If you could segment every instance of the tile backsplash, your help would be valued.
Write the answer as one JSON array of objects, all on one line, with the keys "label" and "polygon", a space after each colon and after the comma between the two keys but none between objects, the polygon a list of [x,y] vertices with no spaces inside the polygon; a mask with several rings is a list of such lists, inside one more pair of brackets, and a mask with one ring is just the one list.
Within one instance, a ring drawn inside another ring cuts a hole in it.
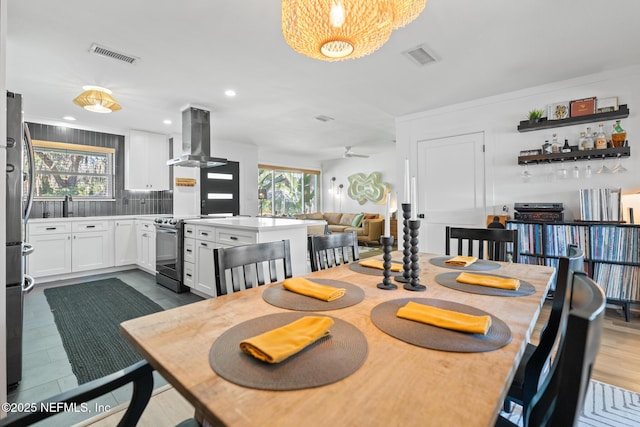
[{"label": "tile backsplash", "polygon": [[[124,135],[119,135],[34,123],[28,123],[32,139],[105,147],[116,149],[115,162],[115,201],[93,201],[75,200],[71,202],[71,210],[76,217],[127,215],[173,214],[173,191],[136,191],[124,189],[124,147],[125,139]],[[47,217],[54,218],[63,216],[63,200],[35,200],[29,218],[40,218]]]}]

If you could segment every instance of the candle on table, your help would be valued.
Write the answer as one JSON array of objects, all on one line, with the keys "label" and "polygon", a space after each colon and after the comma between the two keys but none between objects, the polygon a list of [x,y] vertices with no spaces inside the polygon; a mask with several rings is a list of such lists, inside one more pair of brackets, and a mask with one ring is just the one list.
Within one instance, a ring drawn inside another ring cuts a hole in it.
[{"label": "candle on table", "polygon": [[404,181],[404,194],[403,203],[410,203],[410,174],[409,159],[405,159]]},{"label": "candle on table", "polygon": [[384,237],[390,237],[390,195],[391,194],[387,193],[386,198],[385,219]]},{"label": "candle on table", "polygon": [[416,178],[415,176],[411,178],[411,201],[412,207],[411,220],[415,220],[417,219],[416,215],[417,209],[417,195],[416,182]]}]

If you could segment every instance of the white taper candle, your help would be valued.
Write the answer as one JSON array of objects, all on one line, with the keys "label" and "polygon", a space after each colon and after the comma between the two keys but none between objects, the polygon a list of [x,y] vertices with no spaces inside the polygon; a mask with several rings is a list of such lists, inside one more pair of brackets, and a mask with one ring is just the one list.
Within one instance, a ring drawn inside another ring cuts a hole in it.
[{"label": "white taper candle", "polygon": [[384,237],[390,237],[390,195],[391,194],[387,193],[386,198],[385,219]]}]

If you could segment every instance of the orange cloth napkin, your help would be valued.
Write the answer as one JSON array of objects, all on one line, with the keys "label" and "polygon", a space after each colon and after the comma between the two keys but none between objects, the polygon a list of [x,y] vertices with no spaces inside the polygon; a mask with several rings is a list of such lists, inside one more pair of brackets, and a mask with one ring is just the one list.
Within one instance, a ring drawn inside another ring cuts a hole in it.
[{"label": "orange cloth napkin", "polygon": [[513,278],[505,278],[462,272],[457,276],[456,281],[467,284],[484,286],[510,290],[517,290],[520,285],[520,280]]},{"label": "orange cloth napkin", "polygon": [[444,263],[448,265],[459,266],[465,267],[470,265],[477,261],[479,259],[475,257],[465,256],[455,256],[455,257],[445,261]]},{"label": "orange cloth napkin", "polygon": [[256,336],[243,340],[240,344],[240,349],[245,353],[265,362],[272,363],[278,363],[299,352],[322,337],[330,334],[329,328],[333,325],[334,321],[330,317],[310,316],[306,316],[291,323]]},{"label": "orange cloth napkin", "polygon": [[[384,271],[383,261],[375,259],[365,259],[367,260],[359,261],[359,265],[366,267],[379,269]],[[396,263],[391,263],[390,271],[398,272],[403,271],[403,265]]]},{"label": "orange cloth napkin", "polygon": [[406,319],[416,321],[443,328],[464,332],[486,335],[491,325],[491,317],[487,315],[477,316],[439,308],[417,303],[411,301],[397,311],[397,316]]},{"label": "orange cloth napkin", "polygon": [[320,284],[303,278],[298,277],[284,280],[283,285],[287,290],[303,295],[326,301],[333,301],[342,297],[346,291],[344,288],[337,288]]}]

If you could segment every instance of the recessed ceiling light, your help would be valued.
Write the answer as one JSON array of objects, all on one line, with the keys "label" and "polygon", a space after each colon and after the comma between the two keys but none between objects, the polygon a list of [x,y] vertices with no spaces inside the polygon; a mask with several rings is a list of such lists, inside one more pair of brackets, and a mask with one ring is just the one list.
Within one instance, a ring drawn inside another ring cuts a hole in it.
[{"label": "recessed ceiling light", "polygon": [[166,120],[163,120],[163,122],[165,125],[169,125],[172,124],[172,121],[168,119],[164,119]]},{"label": "recessed ceiling light", "polygon": [[64,116],[63,119],[66,120],[71,121],[75,121],[76,119],[75,117],[69,116]]},{"label": "recessed ceiling light", "polygon": [[227,97],[235,97],[236,95],[236,94],[235,90],[231,89],[228,89],[224,92]]}]

